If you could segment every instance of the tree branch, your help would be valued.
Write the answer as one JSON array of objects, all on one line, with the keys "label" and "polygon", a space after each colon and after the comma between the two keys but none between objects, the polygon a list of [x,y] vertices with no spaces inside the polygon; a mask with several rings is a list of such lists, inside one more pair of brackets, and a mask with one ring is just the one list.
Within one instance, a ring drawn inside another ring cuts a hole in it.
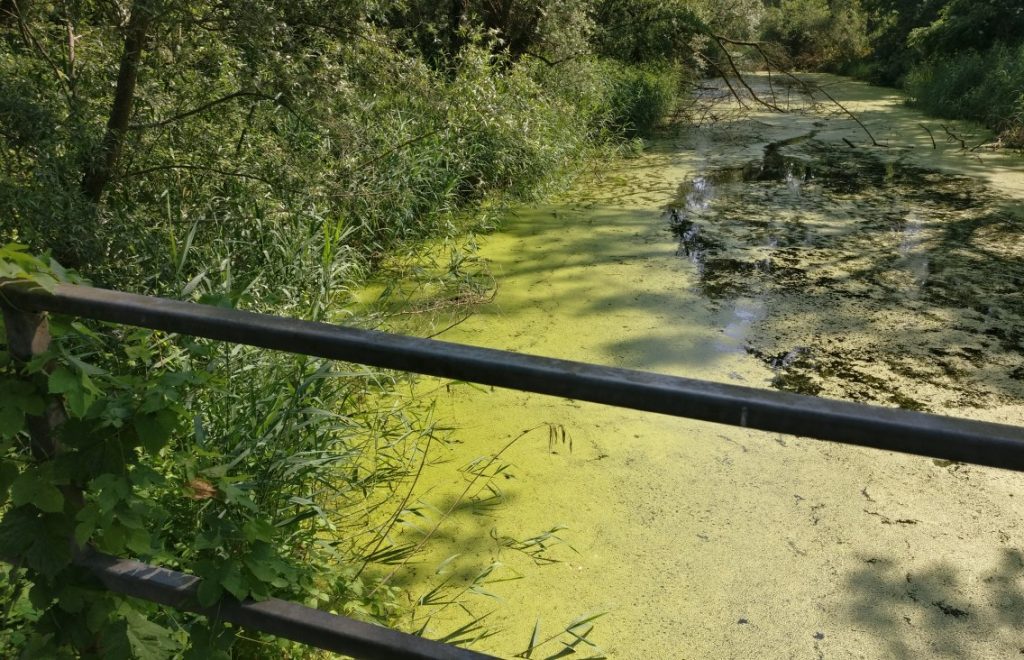
[{"label": "tree branch", "polygon": [[239,90],[208,102],[190,110],[186,111],[165,119],[141,124],[132,124],[127,127],[131,130],[140,130],[160,127],[203,112],[222,103],[241,97],[250,97],[265,100],[278,101],[278,97],[268,95],[255,91]]},{"label": "tree branch", "polygon": [[791,73],[788,69],[777,64],[766,51],[764,42],[738,40],[711,33],[710,36],[724,49],[721,42],[737,45],[751,47],[757,51],[764,61],[769,70],[773,67],[787,77],[795,81],[805,93],[813,99],[814,91],[819,92],[857,124],[869,138],[873,146],[880,147],[886,146],[878,143],[872,134],[859,118],[836,99],[820,85],[812,85]]},{"label": "tree branch", "polygon": [[577,58],[579,54],[570,55],[556,60],[552,60],[542,55],[525,49],[521,54],[532,57],[542,62],[550,67],[553,67]]},{"label": "tree branch", "polygon": [[159,171],[178,170],[205,171],[226,176],[230,176],[258,181],[270,186],[279,186],[270,180],[260,176],[238,171],[230,171],[211,166],[185,163],[174,163],[154,166],[128,172],[123,175],[125,178],[139,176]]},{"label": "tree branch", "polygon": [[766,101],[759,96],[746,81],[742,74],[739,71],[732,56],[724,45],[723,40],[712,34],[712,37],[722,52],[725,56],[731,70],[742,85],[757,103],[775,112],[783,113],[785,111],[774,103]]},{"label": "tree branch", "polygon": [[698,53],[698,57],[715,70],[728,88],[731,94],[744,110],[749,109],[749,108],[742,98],[737,92],[730,82],[725,72],[712,60],[703,55]]}]

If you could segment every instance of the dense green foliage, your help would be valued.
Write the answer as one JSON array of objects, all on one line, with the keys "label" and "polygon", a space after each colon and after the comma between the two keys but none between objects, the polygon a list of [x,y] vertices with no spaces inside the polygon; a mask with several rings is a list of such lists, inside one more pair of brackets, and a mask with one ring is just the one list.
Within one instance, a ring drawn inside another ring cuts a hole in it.
[{"label": "dense green foliage", "polygon": [[[520,0],[379,3],[374,0],[314,2],[158,0],[53,2],[0,0],[0,246],[0,277],[32,278],[46,285],[67,275],[58,262],[103,286],[306,318],[368,323],[349,312],[354,290],[427,240],[444,239],[482,222],[488,207],[544,193],[587,158],[650,134],[674,108],[679,91],[702,74],[736,74],[742,48],[761,36],[775,42],[799,67],[841,69],[856,66],[877,81],[906,83],[917,102],[932,112],[981,120],[1023,141],[1024,12],[1011,0],[777,0]],[[1,584],[0,655],[125,657],[229,654],[280,655],[282,648],[240,642],[220,625],[107,595],[72,568],[69,542],[180,568],[204,577],[201,599],[280,596],[398,626],[409,603],[371,568],[397,552],[389,546],[389,531],[415,512],[399,497],[430,449],[446,440],[419,405],[395,396],[398,375],[154,333],[53,318],[54,345],[27,365],[14,361],[0,333],[0,556],[16,561]],[[60,454],[33,456],[27,424],[49,406],[67,418],[57,428]],[[465,284],[464,256],[455,249],[437,279]]]},{"label": "dense green foliage", "polygon": [[[64,276],[58,261],[103,286],[314,319],[338,319],[365,278],[423,240],[457,234],[490,205],[540,194],[588,156],[649,133],[672,108],[712,13],[683,2],[658,15],[686,23],[686,30],[602,21],[609,11],[655,10],[655,2],[405,2],[192,2],[188,0],[51,3],[0,1],[0,246],[0,276],[50,281]],[[0,333],[0,556],[16,561],[1,583],[0,654],[5,656],[210,657],[230,653],[279,656],[283,648],[239,642],[230,630],[175,611],[141,605],[102,592],[70,563],[75,544],[186,570],[204,578],[200,599],[282,597],[397,626],[410,604],[372,568],[397,553],[388,540],[390,528],[416,513],[401,497],[417,466],[445,439],[420,405],[391,393],[399,376],[356,367],[54,317],[51,350],[26,365],[13,360]],[[33,456],[26,423],[48,405],[64,411],[56,432],[61,450],[56,456]],[[637,43],[678,34],[672,49],[640,56]],[[453,253],[446,278],[463,277],[461,256]]]},{"label": "dense green foliage", "polygon": [[781,0],[774,3],[768,3],[762,27],[763,38],[784,48],[794,66],[800,69],[822,68],[829,70],[838,70],[864,55],[867,47],[866,29],[863,15],[856,0]]},{"label": "dense green foliage", "polygon": [[1011,47],[1003,44],[998,44],[982,52],[972,51],[933,59],[912,69],[906,80],[907,90],[922,109],[940,116],[977,120],[1000,131],[1005,142],[1024,147],[1024,44]]},{"label": "dense green foliage", "polygon": [[1024,145],[1024,51],[1019,47],[1024,41],[1024,7],[1016,0],[784,0],[766,2],[769,6],[762,28],[763,37],[782,45],[797,67],[852,73],[879,84],[903,86],[922,109],[941,116],[976,120],[998,131],[1006,144]]}]

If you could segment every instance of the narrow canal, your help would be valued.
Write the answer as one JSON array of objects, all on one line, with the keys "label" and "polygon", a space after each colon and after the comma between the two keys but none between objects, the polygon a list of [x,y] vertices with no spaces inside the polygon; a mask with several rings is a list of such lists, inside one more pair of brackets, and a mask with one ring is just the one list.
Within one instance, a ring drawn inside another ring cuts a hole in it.
[{"label": "narrow canal", "polygon": [[[601,617],[571,628],[601,649],[577,641],[575,658],[602,653],[614,658],[1011,657],[1024,651],[1024,475],[467,385],[426,382],[423,391],[435,391],[438,420],[457,429],[449,446],[438,449],[416,486],[417,516],[408,516],[397,545],[429,537],[416,560],[396,567],[395,581],[425,599],[417,622],[437,637],[487,615],[459,639],[488,634],[473,647],[508,657],[526,651],[537,628],[535,658],[549,657],[575,638],[564,629],[580,618]],[[585,176],[576,187],[549,204],[516,210],[480,248],[498,285],[494,299],[440,337],[445,340],[617,366],[1024,425],[1024,167],[1019,157],[947,142],[942,123],[906,108],[895,92],[838,79],[818,78],[885,146],[873,147],[860,127],[831,105],[780,115],[720,112],[717,121],[657,141],[641,156]],[[946,125],[961,138],[971,127]]]}]

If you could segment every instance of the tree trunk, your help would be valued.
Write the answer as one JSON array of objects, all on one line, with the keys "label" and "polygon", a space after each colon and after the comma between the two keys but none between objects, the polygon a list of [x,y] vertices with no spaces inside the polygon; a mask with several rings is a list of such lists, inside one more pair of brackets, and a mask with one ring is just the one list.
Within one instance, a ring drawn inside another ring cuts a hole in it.
[{"label": "tree trunk", "polygon": [[448,35],[449,39],[448,48],[448,55],[451,63],[460,53],[464,45],[464,40],[462,32],[463,25],[466,19],[467,5],[467,0],[452,0],[449,6],[448,29]]},{"label": "tree trunk", "polygon": [[135,0],[127,26],[113,102],[104,137],[93,159],[87,166],[81,185],[85,197],[93,203],[98,204],[113,175],[122,150],[134,102],[140,59],[152,17],[152,8],[147,0]]}]

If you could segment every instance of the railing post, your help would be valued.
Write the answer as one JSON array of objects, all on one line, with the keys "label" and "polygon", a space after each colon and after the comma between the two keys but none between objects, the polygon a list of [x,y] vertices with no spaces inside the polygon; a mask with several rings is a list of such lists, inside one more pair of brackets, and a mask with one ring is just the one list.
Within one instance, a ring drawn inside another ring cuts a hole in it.
[{"label": "railing post", "polygon": [[[9,349],[13,359],[21,363],[27,363],[33,358],[45,352],[49,347],[51,339],[48,320],[45,313],[36,313],[19,310],[0,299],[0,309],[3,315]],[[39,461],[52,459],[60,450],[54,431],[66,418],[62,402],[54,396],[47,403],[44,413],[39,416],[29,416],[27,421],[31,442],[31,450],[34,458]]]}]

